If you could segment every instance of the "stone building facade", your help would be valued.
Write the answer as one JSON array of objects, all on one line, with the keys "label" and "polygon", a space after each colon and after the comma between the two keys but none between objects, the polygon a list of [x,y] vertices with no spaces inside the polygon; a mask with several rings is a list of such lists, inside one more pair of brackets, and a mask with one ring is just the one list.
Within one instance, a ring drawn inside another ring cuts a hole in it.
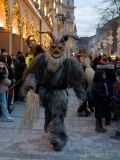
[{"label": "stone building facade", "polygon": [[[0,48],[5,48],[9,54],[16,54],[17,51],[27,52],[30,50],[29,49],[26,43],[26,38],[30,35],[34,35],[35,40],[39,43],[41,43],[44,48],[48,47],[50,43],[50,38],[48,34],[40,34],[41,30],[43,32],[51,32],[53,33],[55,37],[59,38],[66,34],[74,35],[76,34],[74,22],[74,0],[0,0],[0,9],[1,7],[0,14]],[[68,42],[68,48],[72,51],[74,50],[74,46],[75,41],[74,38],[70,38]]]},{"label": "stone building facade", "polygon": [[41,42],[41,38],[40,33],[39,35],[40,30],[46,30],[50,31],[50,28],[45,21],[41,16],[38,11],[35,7],[32,0],[0,0],[0,9],[1,7],[0,14],[0,48],[5,48],[8,53],[13,55],[16,54],[17,51],[28,52],[29,50],[29,49],[26,43],[26,38],[30,35],[34,35],[34,37],[39,44]]},{"label": "stone building facade", "polygon": [[[68,34],[72,35],[76,35],[76,33],[74,21],[74,8],[75,10],[74,4],[74,0],[41,0],[39,1],[41,5],[40,12],[43,17],[46,21],[50,27],[55,37],[59,38],[63,36],[64,35]],[[72,38],[70,38],[67,44],[70,51],[74,51],[74,47],[76,42],[76,39]],[[38,3],[38,1],[36,0],[35,1]]]}]

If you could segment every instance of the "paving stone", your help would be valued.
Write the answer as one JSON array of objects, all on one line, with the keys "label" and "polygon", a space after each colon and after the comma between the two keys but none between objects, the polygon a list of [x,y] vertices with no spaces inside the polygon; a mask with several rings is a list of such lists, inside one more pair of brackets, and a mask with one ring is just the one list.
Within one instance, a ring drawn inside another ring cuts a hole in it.
[{"label": "paving stone", "polygon": [[76,113],[78,108],[78,101],[73,90],[68,90],[69,94],[68,112],[65,121],[66,131],[68,135],[68,141],[66,145],[61,152],[56,152],[52,150],[52,146],[49,143],[47,134],[45,134],[43,130],[44,120],[44,110],[42,107],[38,119],[35,123],[32,131],[28,133],[26,132],[20,132],[19,128],[21,119],[23,115],[24,109],[24,104],[22,103],[15,105],[15,109],[12,114],[15,118],[15,122],[7,123],[9,122],[4,122],[0,121],[0,160],[56,160],[114,160],[120,160],[120,141],[109,138],[114,132],[118,125],[119,127],[120,122],[115,122],[111,123],[111,125],[107,127],[108,131],[104,134],[99,134],[94,131],[95,120],[93,112],[89,117],[78,117]]}]

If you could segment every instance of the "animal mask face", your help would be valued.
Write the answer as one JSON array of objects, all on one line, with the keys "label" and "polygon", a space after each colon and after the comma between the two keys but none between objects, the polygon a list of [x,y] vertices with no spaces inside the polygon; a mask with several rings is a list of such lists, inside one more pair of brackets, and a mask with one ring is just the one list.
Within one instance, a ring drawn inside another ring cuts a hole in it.
[{"label": "animal mask face", "polygon": [[56,58],[60,58],[63,54],[64,52],[65,46],[61,41],[57,40],[56,41],[51,43],[50,48],[50,53],[52,57],[56,59]]},{"label": "animal mask face", "polygon": [[[56,39],[51,32],[41,32],[39,33],[44,34],[46,33],[50,36],[52,41],[50,46],[49,49],[50,54],[52,57],[52,58],[56,59],[61,57],[64,53],[66,43],[68,39],[69,35],[67,35],[63,36],[60,40]],[[28,45],[30,48],[32,52],[33,53],[34,53],[37,45],[37,42],[34,40],[33,35],[30,35],[27,39],[27,41],[26,39]]]}]

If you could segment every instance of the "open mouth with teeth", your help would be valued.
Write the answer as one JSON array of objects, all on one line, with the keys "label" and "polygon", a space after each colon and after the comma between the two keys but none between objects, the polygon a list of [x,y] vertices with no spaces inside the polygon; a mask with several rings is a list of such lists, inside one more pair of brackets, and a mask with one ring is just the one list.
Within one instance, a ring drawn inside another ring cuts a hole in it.
[{"label": "open mouth with teeth", "polygon": [[54,58],[58,58],[62,56],[61,55],[60,53],[55,51],[56,52],[54,52],[50,55]]}]

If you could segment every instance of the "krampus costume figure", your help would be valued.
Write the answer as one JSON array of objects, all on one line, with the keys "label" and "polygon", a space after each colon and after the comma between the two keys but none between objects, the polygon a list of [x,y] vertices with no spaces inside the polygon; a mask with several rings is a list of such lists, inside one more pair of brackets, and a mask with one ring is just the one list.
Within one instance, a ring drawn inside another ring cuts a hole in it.
[{"label": "krampus costume figure", "polygon": [[23,86],[24,91],[26,92],[32,89],[36,92],[36,89],[43,107],[45,108],[45,121],[44,128],[45,132],[48,132],[48,136],[51,144],[53,145],[53,149],[57,151],[62,149],[64,145],[65,145],[67,140],[67,136],[65,132],[64,121],[64,119],[66,115],[67,109],[68,95],[67,88],[73,88],[75,92],[78,99],[84,101],[86,98],[86,93],[82,85],[82,81],[84,77],[84,73],[80,64],[73,58],[66,58],[66,54],[65,45],[68,39],[67,35],[60,39],[62,40],[57,40],[54,38],[52,38],[53,40],[48,50],[45,54],[42,54],[34,58],[31,64],[27,70],[25,76],[26,81],[25,82]]}]

